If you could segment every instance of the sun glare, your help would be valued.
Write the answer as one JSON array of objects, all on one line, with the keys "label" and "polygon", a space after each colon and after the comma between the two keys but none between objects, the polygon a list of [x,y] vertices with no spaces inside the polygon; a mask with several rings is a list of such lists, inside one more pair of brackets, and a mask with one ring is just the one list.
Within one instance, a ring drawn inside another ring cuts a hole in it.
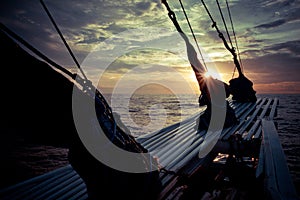
[{"label": "sun glare", "polygon": [[207,78],[211,76],[211,73],[208,71],[203,75]]},{"label": "sun glare", "polygon": [[207,71],[204,75],[206,78],[211,77],[217,79],[221,79],[221,75],[219,73],[212,71]]}]

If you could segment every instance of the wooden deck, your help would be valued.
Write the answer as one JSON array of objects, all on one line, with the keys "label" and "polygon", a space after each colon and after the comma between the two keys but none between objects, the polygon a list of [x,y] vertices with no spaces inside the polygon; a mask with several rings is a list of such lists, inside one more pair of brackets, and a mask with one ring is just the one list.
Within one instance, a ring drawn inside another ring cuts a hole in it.
[{"label": "wooden deck", "polygon": [[[278,99],[262,98],[255,103],[230,103],[240,121],[238,125],[227,128],[222,131],[217,143],[212,150],[204,158],[199,158],[199,148],[202,147],[200,151],[205,151],[204,141],[207,141],[206,131],[197,129],[197,120],[201,112],[179,123],[170,126],[156,132],[141,136],[137,140],[153,155],[157,157],[165,170],[161,170],[160,176],[163,186],[159,199],[179,199],[187,187],[181,180],[183,175],[185,178],[191,177],[207,164],[213,161],[217,153],[229,153],[230,149],[230,138],[238,136],[243,144],[258,146],[257,150],[259,157],[258,166],[256,172],[257,177],[263,176],[265,181],[265,189],[270,199],[298,199],[292,182],[289,173],[284,155],[273,120],[276,113],[276,108],[278,104]],[[7,188],[0,190],[0,199],[6,200],[19,199],[57,199],[61,200],[68,199],[87,199],[86,187],[82,180],[70,165],[67,166]],[[250,153],[254,151],[249,151],[249,156],[255,156]]]}]

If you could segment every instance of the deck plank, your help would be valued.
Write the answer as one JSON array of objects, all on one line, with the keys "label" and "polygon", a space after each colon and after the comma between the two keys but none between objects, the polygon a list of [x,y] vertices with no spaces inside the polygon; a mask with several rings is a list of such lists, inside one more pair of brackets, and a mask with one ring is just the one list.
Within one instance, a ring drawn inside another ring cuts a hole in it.
[{"label": "deck plank", "polygon": [[64,195],[70,191],[72,191],[73,188],[78,188],[76,187],[82,183],[82,181],[78,175],[76,178],[71,181],[68,181],[68,184],[64,184],[67,185],[61,189],[57,189],[56,192],[49,192],[48,196],[46,196],[48,197],[43,199],[45,200],[58,200],[56,199],[63,195]]},{"label": "deck plank", "polygon": [[[224,140],[228,140],[230,136],[234,133],[238,131],[240,132],[243,127],[245,126],[249,126],[252,121],[253,121],[256,116],[267,99],[265,98],[261,100],[257,106],[257,104],[253,104],[249,110],[248,110],[239,117],[239,121],[240,121],[238,125],[234,126],[229,132],[222,133],[222,139]],[[249,119],[248,120],[247,116],[248,118],[251,113],[251,115]]]},{"label": "deck plank", "polygon": [[189,124],[185,127],[181,129],[179,129],[175,132],[172,132],[173,135],[174,136],[168,139],[170,140],[166,141],[164,139],[159,141],[159,144],[154,144],[155,148],[152,147],[147,150],[152,151],[159,157],[171,148],[173,148],[175,143],[176,144],[185,141],[189,138],[190,138],[192,132],[196,132],[195,127],[196,129],[196,124],[194,123],[190,123],[192,124]]},{"label": "deck plank", "polygon": [[[272,99],[268,99],[267,102],[266,106],[265,106],[262,104],[261,104],[257,107],[255,111],[251,116],[241,128],[239,131],[239,134],[243,134],[246,129],[251,125],[256,118],[261,119],[265,116],[266,113],[268,108],[272,101]],[[261,114],[258,116],[257,116],[260,111],[261,111]],[[262,112],[261,110],[262,108]]]},{"label": "deck plank", "polygon": [[85,183],[81,181],[77,186],[72,188],[56,199],[57,200],[63,200],[67,199],[71,200],[72,199],[76,199],[77,195],[79,197],[84,195],[85,193],[86,195],[86,187]]},{"label": "deck plank", "polygon": [[277,97],[276,99],[275,97],[274,102],[271,109],[269,116],[269,119],[272,120],[273,120],[276,114],[277,107],[279,103],[279,99]]},{"label": "deck plank", "polygon": [[34,177],[30,179],[23,181],[19,183],[6,188],[0,191],[0,195],[1,199],[5,200],[18,199],[25,199],[31,196],[33,192],[34,193],[35,193],[40,190],[41,190],[50,184],[54,182],[64,176],[70,173],[74,173],[71,166],[67,164],[67,166],[57,169],[42,175]]},{"label": "deck plank", "polygon": [[256,132],[256,131],[259,127],[261,123],[261,121],[262,120],[258,119],[247,133],[248,134],[243,134],[243,139],[246,140],[250,140],[252,137]]},{"label": "deck plank", "polygon": [[54,182],[52,185],[52,183],[43,188],[42,188],[37,192],[39,193],[35,193],[35,195],[29,198],[24,198],[24,200],[27,199],[31,199],[34,197],[35,200],[43,200],[48,198],[49,196],[57,193],[65,187],[70,184],[74,181],[78,179],[79,177],[79,175],[74,171],[75,172],[71,174],[67,177],[62,177],[65,179],[63,179],[59,182]]}]

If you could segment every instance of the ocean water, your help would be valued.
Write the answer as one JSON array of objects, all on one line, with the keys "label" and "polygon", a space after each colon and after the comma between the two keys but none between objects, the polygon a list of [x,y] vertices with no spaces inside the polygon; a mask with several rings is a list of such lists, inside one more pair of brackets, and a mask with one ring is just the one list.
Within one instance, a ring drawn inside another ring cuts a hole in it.
[{"label": "ocean water", "polygon": [[110,104],[114,112],[117,112],[120,116],[122,123],[130,130],[130,134],[137,136],[153,132],[178,122],[182,121],[192,115],[204,109],[198,107],[198,96],[189,94],[188,95],[184,94],[179,95],[169,94],[161,95],[149,94],[146,95],[142,94],[135,94],[131,96],[128,96],[124,94],[118,94],[120,95],[107,96],[106,98]]},{"label": "ocean water", "polygon": [[[181,121],[198,112],[204,108],[199,108],[198,103],[198,96],[192,95],[176,95],[172,94],[164,95],[148,95],[136,94],[129,96],[122,94],[121,95],[105,96],[112,107],[114,112],[116,112],[120,115],[122,123],[126,126],[132,135],[137,136],[152,132]],[[278,132],[287,160],[289,170],[299,195],[300,193],[300,105],[300,95],[257,95],[263,97],[279,97],[279,104],[275,120],[278,124]],[[37,144],[28,144],[20,142],[17,148],[11,152],[11,156],[19,173],[13,181],[18,182],[18,175],[20,180],[39,175],[68,164],[67,155],[68,151],[67,149],[41,145]]]}]

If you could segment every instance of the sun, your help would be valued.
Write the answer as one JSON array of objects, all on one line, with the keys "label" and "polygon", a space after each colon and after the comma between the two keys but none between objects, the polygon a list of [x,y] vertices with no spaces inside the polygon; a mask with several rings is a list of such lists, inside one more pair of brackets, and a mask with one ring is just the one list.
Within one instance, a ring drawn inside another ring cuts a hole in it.
[{"label": "sun", "polygon": [[[207,78],[212,77],[213,79],[217,79],[222,81],[223,79],[222,74],[217,72],[218,71],[210,70],[208,72],[207,70],[204,74],[204,77]],[[191,72],[189,72],[187,76],[189,81],[194,82],[192,83],[197,83],[197,79],[196,78],[195,73]]]},{"label": "sun", "polygon": [[212,70],[210,70],[206,72],[205,71],[204,76],[207,78],[211,77],[215,79],[222,80],[222,76],[221,73],[217,73],[219,72]]},{"label": "sun", "polygon": [[207,73],[206,71],[204,75],[207,79],[209,77],[218,78],[219,76],[220,75],[216,73],[211,71],[207,71]]},{"label": "sun", "polygon": [[205,78],[209,78],[211,75],[212,74],[208,71],[204,73]]}]

